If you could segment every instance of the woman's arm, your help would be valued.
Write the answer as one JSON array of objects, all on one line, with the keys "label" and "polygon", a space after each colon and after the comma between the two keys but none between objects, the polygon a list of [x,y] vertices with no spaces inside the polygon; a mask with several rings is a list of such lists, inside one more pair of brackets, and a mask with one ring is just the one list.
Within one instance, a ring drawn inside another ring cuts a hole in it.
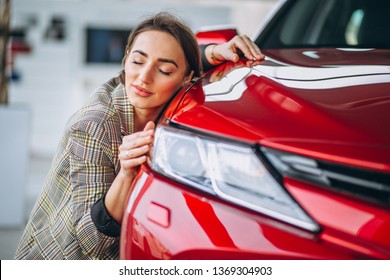
[{"label": "woman's arm", "polygon": [[69,153],[69,173],[72,192],[70,203],[72,211],[70,213],[74,230],[74,236],[85,254],[93,258],[103,258],[105,256],[118,254],[118,236],[111,236],[104,233],[98,229],[93,218],[92,209],[95,202],[102,198],[110,187],[115,177],[115,166],[113,165],[112,156],[109,152],[110,146],[104,126],[93,121],[86,120],[75,123],[71,129],[69,141],[67,145],[67,153]]},{"label": "woman's arm", "polygon": [[119,157],[121,168],[119,172],[107,193],[105,199],[105,205],[108,212],[118,223],[121,223],[129,191],[139,166],[148,160],[150,148],[153,142],[153,138],[155,125],[152,121],[148,122],[143,131],[124,136],[122,145],[119,148]]}]

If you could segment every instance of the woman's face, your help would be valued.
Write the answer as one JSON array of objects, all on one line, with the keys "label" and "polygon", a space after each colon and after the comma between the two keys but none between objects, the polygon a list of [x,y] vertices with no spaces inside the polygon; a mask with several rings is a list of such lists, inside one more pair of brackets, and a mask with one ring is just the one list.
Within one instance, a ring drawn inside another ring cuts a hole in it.
[{"label": "woman's face", "polygon": [[191,79],[185,76],[188,66],[182,48],[174,37],[168,33],[160,31],[151,30],[139,34],[136,38],[125,62],[124,71],[125,69],[125,84],[126,92],[131,103],[137,110],[146,110],[146,113],[154,113],[159,111],[178,89]]}]

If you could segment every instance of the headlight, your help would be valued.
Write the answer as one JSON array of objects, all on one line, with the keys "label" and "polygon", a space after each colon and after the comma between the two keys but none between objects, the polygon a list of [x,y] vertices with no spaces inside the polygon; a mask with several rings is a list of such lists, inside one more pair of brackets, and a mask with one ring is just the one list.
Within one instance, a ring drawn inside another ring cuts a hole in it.
[{"label": "headlight", "polygon": [[200,189],[225,200],[312,231],[318,230],[318,225],[307,215],[274,177],[270,173],[263,163],[261,159],[253,148],[244,144],[240,144],[217,141],[185,131],[169,127],[159,126],[156,131],[154,149],[153,164],[152,168],[159,173],[196,188]]}]

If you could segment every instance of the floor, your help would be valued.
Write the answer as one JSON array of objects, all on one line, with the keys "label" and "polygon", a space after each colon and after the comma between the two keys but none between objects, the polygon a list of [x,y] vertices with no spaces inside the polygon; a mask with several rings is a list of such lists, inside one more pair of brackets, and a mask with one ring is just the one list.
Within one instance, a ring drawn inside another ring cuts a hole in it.
[{"label": "floor", "polygon": [[[26,194],[27,198],[26,213],[26,221],[39,194],[44,181],[50,167],[51,162],[51,158],[47,158],[37,157],[32,156],[30,159],[30,166],[29,171],[28,184]],[[16,248],[23,232],[24,228],[22,225],[20,228],[0,228],[0,260],[8,260],[13,259]]]}]

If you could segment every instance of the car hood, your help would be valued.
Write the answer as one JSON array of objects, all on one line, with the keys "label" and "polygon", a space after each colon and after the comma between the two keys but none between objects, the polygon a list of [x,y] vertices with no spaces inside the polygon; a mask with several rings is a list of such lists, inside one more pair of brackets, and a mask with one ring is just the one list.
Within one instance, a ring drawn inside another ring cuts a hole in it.
[{"label": "car hood", "polygon": [[390,171],[390,50],[347,50],[343,49],[323,50],[300,49],[302,50],[263,51],[267,56],[265,61],[253,67],[245,59],[236,64],[226,63],[209,73],[189,90],[169,117],[174,122],[210,133],[243,141],[259,143],[266,146],[333,161],[363,167]]}]

